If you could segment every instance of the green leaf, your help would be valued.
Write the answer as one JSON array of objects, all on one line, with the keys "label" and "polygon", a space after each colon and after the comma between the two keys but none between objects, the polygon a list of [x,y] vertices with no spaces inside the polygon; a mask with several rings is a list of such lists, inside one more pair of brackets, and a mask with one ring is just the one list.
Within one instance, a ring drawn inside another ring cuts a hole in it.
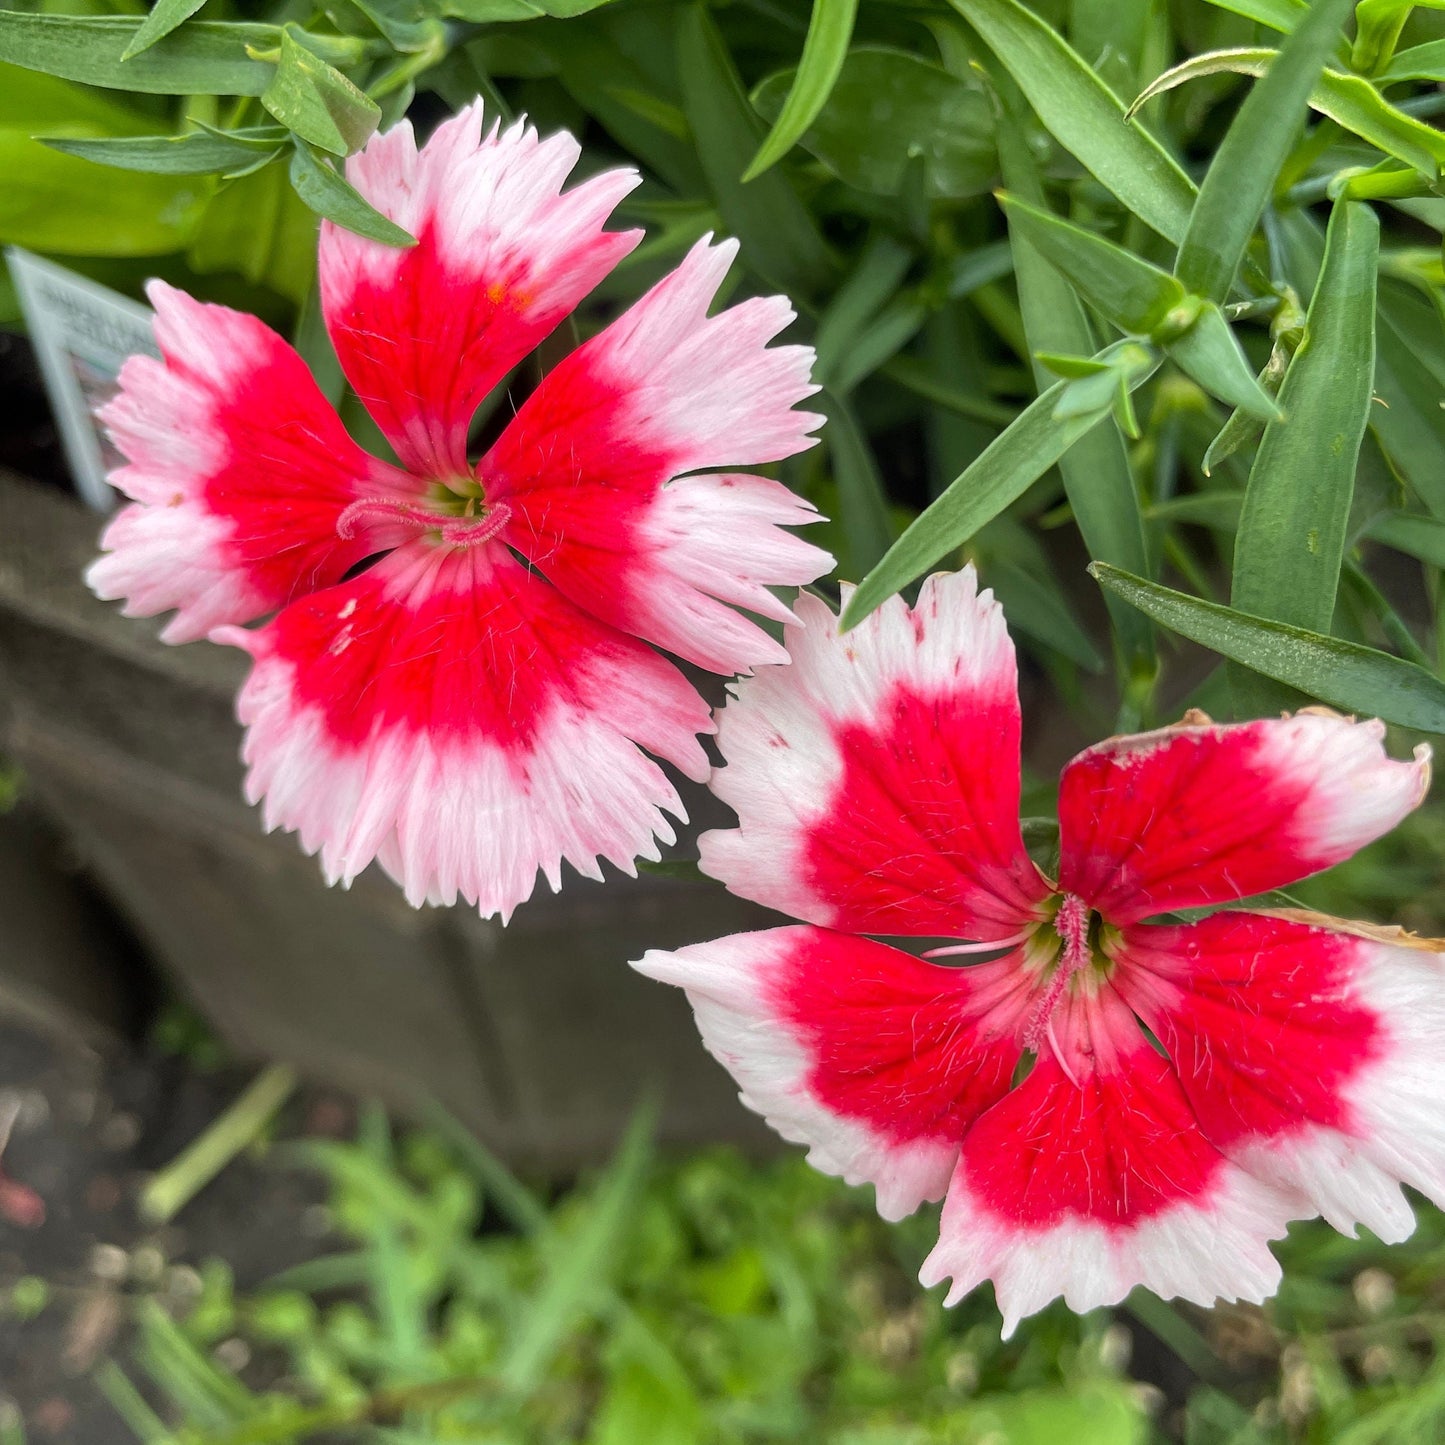
[{"label": "green leaf", "polygon": [[[980,529],[1024,493],[1048,468],[1056,464],[1074,443],[1111,414],[1111,400],[1092,411],[1060,419],[1055,413],[1068,388],[1081,383],[1061,381],[1044,392],[965,469],[898,539],[849,600],[843,614],[844,629],[855,626],[884,601],[924,573],[931,566],[968,541]],[[1156,368],[1155,356],[1134,343],[1110,349],[1131,389],[1141,384]]]},{"label": "green leaf", "polygon": [[815,377],[825,385],[829,384],[834,373],[844,362],[858,335],[897,292],[915,257],[914,251],[881,231],[869,238],[854,269],[839,287],[819,319],[814,339],[816,357]]},{"label": "green leaf", "polygon": [[1097,673],[1103,671],[1104,661],[1078,622],[1070,602],[1063,597],[1057,587],[1042,584],[1039,578],[1014,563],[994,560],[981,568],[985,580],[1004,609],[1011,629],[1026,634],[1051,647],[1086,670]]},{"label": "green leaf", "polygon": [[1398,52],[1375,78],[1376,84],[1383,86],[1405,81],[1422,80],[1438,82],[1445,78],[1445,40],[1436,40]]},{"label": "green leaf", "polygon": [[1205,303],[1192,323],[1180,335],[1164,344],[1164,350],[1181,369],[1201,386],[1225,403],[1265,420],[1274,420],[1281,415],[1280,407],[1260,383],[1219,308],[1212,303]]},{"label": "green leaf", "polygon": [[744,262],[770,283],[794,295],[811,295],[823,288],[834,270],[833,258],[811,214],[782,173],[774,170],[745,183],[737,172],[738,158],[754,151],[761,138],[762,121],[747,100],[731,58],[703,4],[684,7],[678,18],[678,62],[685,77],[684,105],[707,180],[727,228],[741,240]]},{"label": "green leaf", "polygon": [[[1145,575],[1150,569],[1139,503],[1125,443],[1116,424],[1105,422],[1076,441],[1057,462],[1075,521],[1090,556]],[[1092,353],[1097,345],[1089,319],[1073,289],[1011,222],[1010,241],[1026,338],[1033,356],[1049,352]],[[1012,116],[999,123],[999,153],[1005,184],[1016,194],[1037,206],[1043,202],[1043,185],[1023,131]],[[1115,631],[1124,653],[1147,661],[1153,654],[1153,630],[1135,610],[1111,600],[1109,607]],[[1038,388],[1051,384],[1037,359],[1033,370]]]},{"label": "green leaf", "polygon": [[[547,30],[545,43],[546,55],[557,65],[558,77],[570,96],[631,154],[681,195],[697,195],[708,188],[683,111],[660,108],[658,88],[632,57],[622,51],[598,23],[584,19]],[[637,95],[648,95],[653,103],[644,111],[635,103]],[[469,54],[479,48],[475,41],[468,50]]]},{"label": "green leaf", "polygon": [[1016,0],[950,0],[1012,75],[1047,131],[1131,211],[1164,237],[1177,242],[1186,231],[1195,196],[1195,186],[1165,149],[1142,126],[1126,124],[1124,103],[1052,27]]},{"label": "green leaf", "polygon": [[[877,195],[897,196],[911,163],[921,161],[925,190],[932,196],[958,198],[984,194],[991,185],[995,171],[992,112],[985,96],[942,68],[904,51],[859,45],[848,53],[829,99],[800,138],[800,145],[846,183]],[[778,120],[793,82],[793,71],[768,76],[753,90],[752,103],[769,120]]]},{"label": "green leaf", "polygon": [[841,72],[855,24],[858,0],[813,0],[812,12],[803,52],[785,103],[771,130],[742,177],[745,182],[754,180],[786,154],[806,132],[825,105]]},{"label": "green leaf", "polygon": [[1371,411],[1371,424],[1386,453],[1431,512],[1445,519],[1445,470],[1440,463],[1445,451],[1445,384],[1425,361],[1425,353],[1413,340],[1406,327],[1406,301],[1389,282],[1381,282],[1378,301],[1375,389],[1382,402]]},{"label": "green leaf", "polygon": [[1432,733],[1445,732],[1445,683],[1420,667],[1378,650],[1263,618],[1184,594],[1097,562],[1088,569],[1103,586],[1171,630],[1242,665],[1341,710]]},{"label": "green leaf", "polygon": [[0,244],[13,244],[52,254],[121,257],[157,256],[183,249],[199,220],[211,193],[210,183],[165,176],[135,176],[121,183],[98,184],[106,179],[89,161],[58,153],[21,132],[0,128]]},{"label": "green leaf", "polygon": [[634,1221],[651,1159],[651,1140],[656,1110],[643,1110],[635,1116],[616,1155],[599,1182],[577,1227],[564,1239],[554,1240],[543,1278],[535,1290],[500,1369],[500,1379],[507,1388],[521,1395],[535,1390],[555,1353],[562,1348],[580,1318],[606,1303],[610,1281],[621,1259],[621,1246]]},{"label": "green leaf", "polygon": [[267,88],[275,69],[270,63],[252,58],[248,51],[276,49],[282,32],[275,25],[193,22],[127,61],[120,57],[145,22],[131,17],[49,15],[0,10],[0,59],[71,80],[104,87],[148,93],[257,96]]},{"label": "green leaf", "polygon": [[339,174],[328,164],[314,156],[303,143],[298,142],[294,148],[290,164],[290,180],[298,196],[315,212],[357,234],[392,246],[403,247],[417,244],[414,237],[375,209]]},{"label": "green leaf", "polygon": [[1170,314],[1186,302],[1186,290],[1173,276],[1105,238],[1017,198],[1001,193],[998,198],[1008,217],[1012,233],[1015,229],[1032,247],[1066,277],[1085,300],[1122,331],[1149,337],[1164,327]]},{"label": "green leaf", "polygon": [[158,0],[122,53],[121,60],[127,61],[150,47],[180,26],[201,8],[206,0]]},{"label": "green leaf", "polygon": [[219,173],[250,166],[263,158],[270,159],[286,141],[287,132],[279,128],[268,127],[219,135],[201,131],[169,136],[136,136],[81,139],[36,137],[53,150],[117,168],[158,174],[198,175]]},{"label": "green leaf", "polygon": [[1304,108],[1321,75],[1354,0],[1316,0],[1239,109],[1206,172],[1174,270],[1186,288],[1221,304],[1227,297],[1246,246],[1269,199],[1277,176],[1298,138]]},{"label": "green leaf", "polygon": [[848,551],[843,561],[849,576],[861,576],[873,567],[887,551],[897,533],[889,514],[886,492],[869,444],[846,402],[834,396],[825,396],[821,405],[830,419],[824,435],[829,449],[839,505],[840,520]]},{"label": "green leaf", "polygon": [[[1235,546],[1231,603],[1238,610],[1323,633],[1329,632],[1336,602],[1359,452],[1370,413],[1375,361],[1375,290],[1380,226],[1370,206],[1340,201],[1332,212],[1322,270],[1308,312],[1304,336],[1285,375],[1279,399],[1288,420],[1267,425],[1250,474]],[[1257,713],[1272,710],[1278,693],[1235,678],[1238,711]]]},{"label": "green leaf", "polygon": [[283,31],[280,43],[280,57],[272,80],[261,97],[261,103],[273,116],[302,140],[341,157],[359,149],[376,129],[381,117],[380,106],[337,70],[294,39],[289,31]]},{"label": "green leaf", "polygon": [[1366,537],[1416,558],[1441,571],[1445,571],[1445,522],[1438,518],[1420,514],[1392,511],[1374,519],[1366,529]]},{"label": "green leaf", "polygon": [[[1445,160],[1445,136],[1389,104],[1367,79],[1326,69],[1309,96],[1309,106],[1349,131],[1433,178],[1438,174],[1440,161]],[[1131,107],[1131,113],[1154,97],[1192,79],[1225,72],[1258,77],[1266,72],[1278,51],[1248,48],[1216,51],[1197,56],[1162,74],[1145,89]]]},{"label": "green leaf", "polygon": [[1309,0],[1207,0],[1210,4],[1284,33],[1289,33],[1308,11]]}]

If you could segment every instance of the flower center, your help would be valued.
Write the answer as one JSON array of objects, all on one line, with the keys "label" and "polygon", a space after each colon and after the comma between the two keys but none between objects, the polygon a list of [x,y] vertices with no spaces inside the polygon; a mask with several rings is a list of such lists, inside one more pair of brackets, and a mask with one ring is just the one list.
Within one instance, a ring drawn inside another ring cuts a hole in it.
[{"label": "flower center", "polygon": [[1055,1056],[1063,1057],[1053,1032],[1053,1015],[1071,979],[1093,961],[1094,952],[1090,934],[1095,917],[1081,898],[1071,894],[1063,894],[1052,924],[1062,945],[1043,994],[1036,999],[1024,1028],[1023,1041],[1024,1047],[1037,1053],[1046,1038],[1053,1047]]},{"label": "flower center", "polygon": [[443,543],[460,547],[477,546],[493,539],[511,518],[511,508],[504,502],[487,503],[478,484],[470,482],[451,487],[439,483],[425,499],[374,497],[360,499],[347,506],[336,521],[337,535],[346,541],[370,536],[379,547],[395,546],[409,534],[437,533]]}]

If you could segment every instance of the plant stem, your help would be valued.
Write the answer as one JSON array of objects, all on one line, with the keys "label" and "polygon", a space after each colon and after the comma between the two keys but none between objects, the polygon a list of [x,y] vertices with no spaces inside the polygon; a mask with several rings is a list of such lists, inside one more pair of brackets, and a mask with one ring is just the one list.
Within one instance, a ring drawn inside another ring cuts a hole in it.
[{"label": "plant stem", "polygon": [[167,1223],[222,1169],[261,1135],[294,1089],[297,1081],[295,1071],[287,1065],[275,1064],[265,1068],[247,1088],[189,1147],[150,1180],[139,1199],[139,1212],[149,1223]]}]

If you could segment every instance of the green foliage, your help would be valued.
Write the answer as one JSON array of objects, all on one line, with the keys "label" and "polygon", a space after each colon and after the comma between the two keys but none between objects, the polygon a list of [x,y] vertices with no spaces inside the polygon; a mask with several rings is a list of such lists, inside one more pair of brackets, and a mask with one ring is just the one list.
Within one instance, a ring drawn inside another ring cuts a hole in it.
[{"label": "green foliage", "polygon": [[[1286,1275],[1275,1302],[1205,1311],[1142,1297],[1079,1319],[1055,1305],[1003,1342],[986,1292],[947,1312],[912,1279],[936,1226],[936,1210],[896,1227],[878,1220],[869,1195],[818,1175],[797,1157],[760,1168],[725,1150],[658,1160],[642,1114],[607,1167],[548,1202],[446,1115],[433,1111],[433,1128],[395,1138],[382,1113],[365,1109],[355,1142],[308,1140],[274,1150],[278,1163],[319,1171],[327,1181],[336,1248],[251,1290],[237,1290],[229,1266],[213,1259],[185,1304],[135,1296],[135,1335],[124,1359],[101,1366],[96,1380],[133,1437],[147,1445],[283,1445],[315,1439],[399,1445],[453,1440],[518,1445],[821,1441],[868,1445],[1137,1445],[1180,1438],[1194,1445],[1273,1445],[1432,1439],[1445,1412],[1445,1378],[1431,1347],[1445,1331],[1439,1288],[1445,1219],[1427,1206],[1412,1241],[1389,1249],[1309,1223],[1278,1245]],[[1320,898],[1353,911],[1383,905],[1445,863],[1445,813],[1422,813],[1378,860],[1369,855],[1322,880]],[[29,1277],[13,1288],[8,1313],[26,1319],[46,1308],[47,1285]]]},{"label": "green foliage", "polygon": [[[178,1320],[153,1300],[139,1301],[134,1362],[104,1368],[98,1382],[139,1440],[180,1445],[279,1445],[316,1436],[389,1440],[739,1442],[799,1439],[942,1442],[1041,1441],[1064,1429],[1085,1445],[1143,1445],[1147,1429],[1141,1394],[1121,1377],[1105,1317],[1078,1320],[1057,1309],[1029,1327],[1027,1342],[1001,1343],[985,1299],[946,1313],[910,1280],[927,1246],[926,1227],[896,1230],[879,1222],[867,1199],[793,1161],[761,1171],[722,1151],[671,1164],[654,1159],[644,1113],[605,1170],[549,1206],[453,1123],[395,1142],[383,1116],[366,1111],[355,1143],[308,1141],[288,1147],[289,1161],[325,1173],[342,1247],[243,1295],[219,1261],[204,1269],[202,1291]],[[256,1389],[215,1360],[213,1347],[239,1335],[290,1384]]]},{"label": "green foliage", "polygon": [[[868,0],[355,0],[232,8],[163,0],[148,14],[72,14],[62,0],[37,0],[36,9],[0,11],[0,151],[7,163],[0,233],[133,288],[147,269],[283,321],[308,303],[316,215],[394,246],[413,239],[374,212],[345,181],[342,160],[429,90],[453,109],[481,93],[496,112],[582,133],[589,166],[635,163],[646,182],[618,216],[651,232],[577,320],[586,335],[711,229],[742,240],[738,293],[784,290],[800,313],[793,336],[815,342],[828,426],[817,449],[780,470],[831,519],[821,530],[853,592],[849,623],[932,568],[974,559],[1086,731],[1168,721],[1178,628],[1226,657],[1237,712],[1346,697],[1397,722],[1435,715],[1414,697],[1440,667],[1439,555],[1421,518],[1445,519],[1445,273],[1436,242],[1445,225],[1436,85],[1445,75],[1445,13],[1435,4],[1334,0],[959,0],[916,8]],[[1114,585],[1092,606],[1089,561],[1193,601],[1137,607]],[[1400,686],[1362,697],[1353,678],[1362,656],[1405,668]],[[1299,631],[1300,661],[1280,661],[1283,633],[1257,631],[1271,621]],[[1112,677],[1083,688],[1079,674],[1112,657]],[[103,185],[99,165],[128,172],[124,184]],[[1236,620],[1200,629],[1211,607]]]}]

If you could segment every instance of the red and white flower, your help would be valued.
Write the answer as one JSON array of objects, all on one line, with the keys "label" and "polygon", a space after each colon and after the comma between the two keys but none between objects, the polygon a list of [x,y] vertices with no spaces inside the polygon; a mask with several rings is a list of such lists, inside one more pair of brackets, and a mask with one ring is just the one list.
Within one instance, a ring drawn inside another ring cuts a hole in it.
[{"label": "red and white flower", "polygon": [[697,735],[713,731],[708,707],[682,673],[647,643],[722,674],[787,660],[781,646],[735,608],[784,622],[792,615],[769,588],[799,586],[829,570],[829,556],[782,529],[816,520],[814,510],[777,482],[732,470],[778,460],[811,445],[820,416],[794,409],[811,392],[809,347],[767,345],[794,317],[783,297],[756,298],[708,316],[737,245],[700,241],[676,270],[549,374],[478,463],[468,456],[468,429],[480,403],[642,238],[602,228],[638,175],[613,169],[563,191],[580,149],[566,133],[543,140],[522,124],[484,130],[480,103],[442,125],[420,151],[406,122],[374,140],[347,165],[350,183],[419,242],[396,250],[324,223],[318,268],[324,317],[345,374],[396,451],[400,467],[369,456],[350,439],[297,352],[259,320],[151,283],[161,360],[131,358],[105,419],[128,462],[112,479],[134,501],[110,524],[88,581],[102,598],[125,598],[129,614],[176,612],[162,636],[175,643],[208,636],[246,649],[255,661],[239,700],[250,798],[263,803],[266,826],[295,829],[334,883],[379,859],[414,902],[467,900],[504,917],[531,893],[539,868],[556,889],[562,860],[595,877],[602,857],[628,871],[674,835],[664,813],[685,816],[673,786],[649,752],[701,781],[709,768]]},{"label": "red and white flower", "polygon": [[[1198,713],[1157,732],[1108,740],[1075,757],[1061,778],[1059,878],[1047,878],[1026,854],[1018,819],[1020,726],[1014,653],[999,608],[969,570],[929,579],[914,610],[896,598],[845,636],[823,603],[805,597],[787,639],[794,664],[742,682],[720,717],[718,794],[738,812],[739,828],[704,835],[701,866],[735,892],[807,922],[644,956],[636,968],[688,990],[705,1043],[741,1085],[743,1099],[823,1170],[875,1186],[879,1212],[893,1220],[945,1195],[939,1242],[922,1268],[925,1285],[953,1277],[948,1303],[992,1279],[1007,1329],[1060,1294],[1077,1311],[1119,1301],[1135,1285],[1191,1300],[1264,1299],[1280,1277],[1268,1245],[1291,1219],[1321,1214],[1343,1231],[1362,1223],[1390,1242],[1414,1228],[1402,1182],[1445,1204],[1445,959],[1405,934],[1300,913],[1220,911],[1193,923],[1147,921],[1172,910],[1231,903],[1340,862],[1413,810],[1428,789],[1428,749],[1401,763],[1385,756],[1382,727],[1312,710],[1282,719],[1216,726]],[[859,934],[957,940],[918,958]],[[982,960],[952,967],[926,958],[972,953]]]}]

